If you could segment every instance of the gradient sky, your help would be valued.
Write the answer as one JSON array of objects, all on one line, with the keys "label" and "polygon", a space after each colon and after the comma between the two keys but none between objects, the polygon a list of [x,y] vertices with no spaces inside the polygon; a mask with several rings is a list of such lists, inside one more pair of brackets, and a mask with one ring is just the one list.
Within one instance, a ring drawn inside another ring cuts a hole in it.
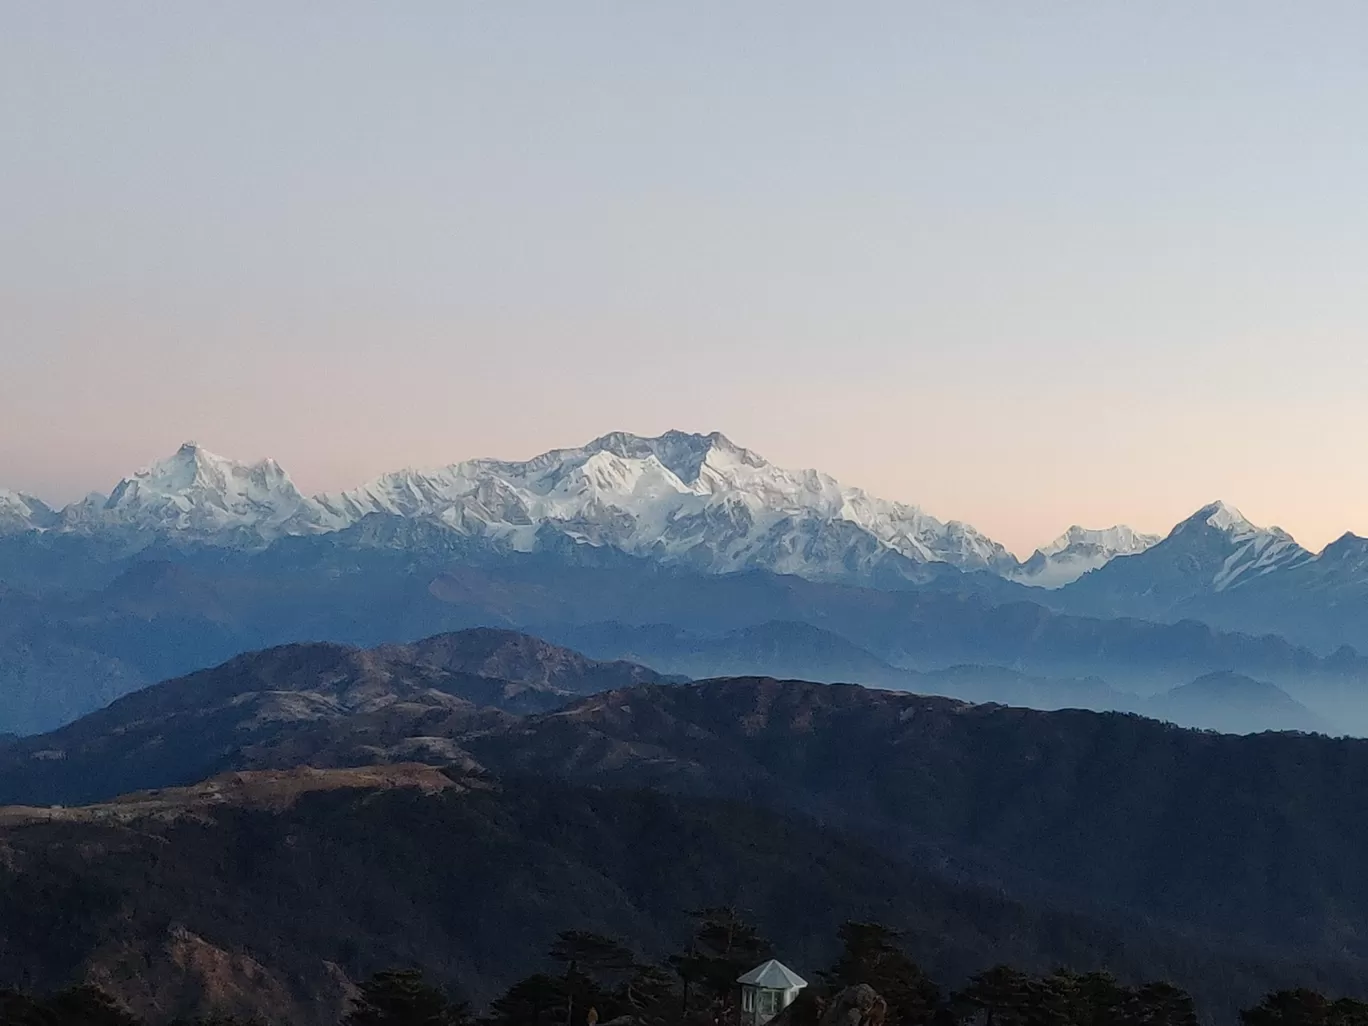
[{"label": "gradient sky", "polygon": [[350,485],[388,469],[490,455],[518,458],[615,430],[718,429],[783,465],[823,467],[848,483],[972,523],[1023,554],[1075,522],[1161,530],[1217,496],[1317,547],[1348,529],[1368,530],[1368,5],[1357,2],[860,3],[211,3],[0,2],[0,484],[63,501],[100,488],[191,438],[238,459],[275,455],[307,491]]}]

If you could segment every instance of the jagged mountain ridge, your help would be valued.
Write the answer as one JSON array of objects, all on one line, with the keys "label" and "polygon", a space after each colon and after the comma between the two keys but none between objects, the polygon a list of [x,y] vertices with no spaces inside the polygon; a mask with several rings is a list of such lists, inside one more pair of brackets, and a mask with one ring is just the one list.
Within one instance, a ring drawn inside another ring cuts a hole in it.
[{"label": "jagged mountain ridge", "polygon": [[1324,652],[1364,643],[1363,613],[1368,594],[1368,543],[1348,533],[1316,555],[1301,546],[1284,529],[1256,527],[1231,505],[1215,501],[1178,524],[1165,538],[1139,554],[1111,561],[1044,599],[1055,608],[1098,616],[1131,616],[1160,621],[1197,619],[1218,627],[1254,633],[1275,632]]},{"label": "jagged mountain ridge", "polygon": [[1208,504],[1174,527],[1167,537],[1128,559],[1112,561],[1078,582],[1074,593],[1104,590],[1109,587],[1136,588],[1142,580],[1147,591],[1158,601],[1170,598],[1177,601],[1199,592],[1218,593],[1251,585],[1256,579],[1297,568],[1320,558],[1297,544],[1291,535],[1279,528],[1263,528],[1253,525],[1234,507],[1219,501]]},{"label": "jagged mountain ridge", "polygon": [[300,492],[280,465],[270,458],[249,465],[221,457],[190,441],[174,454],[120,481],[107,498],[95,494],[60,511],[55,528],[77,533],[130,535],[144,538],[171,535],[183,540],[250,548],[282,535],[323,530],[327,527],[322,509]]},{"label": "jagged mountain ridge", "polygon": [[547,535],[712,572],[765,569],[817,578],[891,574],[915,579],[926,564],[943,563],[959,569],[1005,572],[1017,563],[1006,549],[962,522],[940,522],[916,507],[878,499],[814,470],[792,471],[779,468],[716,432],[704,435],[672,431],[651,439],[617,431],[577,449],[555,450],[525,462],[473,460],[430,473],[404,471],[384,476],[359,489],[318,500],[332,518],[348,523],[373,513],[436,517],[451,528],[512,551],[531,552],[555,544]]},{"label": "jagged mountain ridge", "polygon": [[536,552],[572,545],[599,547],[710,572],[763,569],[817,579],[918,580],[935,569],[984,570],[1036,588],[1060,588],[1120,557],[1142,553],[1200,523],[1235,540],[1243,555],[1211,574],[1213,587],[1220,591],[1240,577],[1290,567],[1313,558],[1282,531],[1257,529],[1225,503],[1212,504],[1177,526],[1167,539],[1121,526],[1098,530],[1074,526],[1022,564],[999,544],[964,522],[939,520],[915,506],[880,499],[815,470],[786,471],[717,432],[704,435],[671,430],[653,439],[616,431],[577,448],[553,450],[525,462],[477,458],[431,471],[401,470],[345,492],[305,497],[273,459],[246,465],[217,456],[195,443],[121,481],[108,497],[94,495],[56,512],[26,494],[0,491],[0,532],[49,531],[118,536],[137,548],[155,539],[253,549],[283,537],[337,532],[377,514],[427,522],[495,551]]},{"label": "jagged mountain ridge", "polygon": [[54,524],[20,511],[13,519],[17,526],[87,533],[122,533],[137,541],[168,534],[180,540],[240,547],[262,546],[279,537],[338,531],[375,514],[430,519],[496,549],[529,553],[565,543],[611,547],[630,554],[714,572],[761,568],[817,578],[884,575],[915,579],[930,564],[1007,574],[1018,564],[1006,549],[965,523],[940,521],[915,506],[879,499],[814,470],[792,471],[777,467],[717,432],[705,435],[671,431],[652,439],[616,431],[579,448],[555,450],[523,462],[475,459],[429,472],[401,470],[344,493],[305,498],[274,460],[242,465],[187,442],[176,454],[120,482],[107,499],[92,497],[64,509]]}]

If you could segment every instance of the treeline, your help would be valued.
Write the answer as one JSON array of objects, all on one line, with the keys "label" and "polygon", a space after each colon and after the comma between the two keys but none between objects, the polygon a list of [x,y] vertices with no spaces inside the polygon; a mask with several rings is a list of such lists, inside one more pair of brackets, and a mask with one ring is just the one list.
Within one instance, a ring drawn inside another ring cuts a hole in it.
[{"label": "treeline", "polygon": [[[661,963],[648,962],[614,939],[583,930],[562,932],[548,952],[546,968],[514,984],[479,1016],[464,999],[429,983],[418,969],[381,971],[359,986],[339,1026],[659,1026],[737,1026],[750,1020],[740,1012],[736,978],[775,954],[769,942],[733,908],[710,908],[694,913],[695,927],[689,946]],[[1185,991],[1162,981],[1127,987],[1105,972],[1077,973],[1064,969],[1037,976],[1003,965],[978,973],[958,990],[947,990],[931,980],[900,946],[898,932],[876,923],[850,921],[840,927],[841,953],[833,964],[820,972],[773,1026],[833,1026],[834,998],[847,988],[868,985],[880,999],[838,1026],[1193,1026],[1200,1022],[1193,1000]],[[145,1026],[142,1021],[94,987],[79,987],[43,997],[0,988],[0,1026]],[[1368,1026],[1368,1003],[1350,999],[1333,1000],[1308,989],[1271,992],[1257,1006],[1240,1011],[1241,1026]],[[225,1016],[174,1019],[172,1026],[265,1026],[265,1020]]]}]

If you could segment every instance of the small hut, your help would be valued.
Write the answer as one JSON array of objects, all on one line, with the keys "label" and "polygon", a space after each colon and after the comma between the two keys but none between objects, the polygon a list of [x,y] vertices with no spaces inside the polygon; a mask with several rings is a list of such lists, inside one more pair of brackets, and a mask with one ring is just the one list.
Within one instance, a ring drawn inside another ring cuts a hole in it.
[{"label": "small hut", "polygon": [[771,959],[740,977],[742,1022],[756,1026],[763,1026],[794,1001],[799,991],[807,986],[807,982],[779,961]]}]

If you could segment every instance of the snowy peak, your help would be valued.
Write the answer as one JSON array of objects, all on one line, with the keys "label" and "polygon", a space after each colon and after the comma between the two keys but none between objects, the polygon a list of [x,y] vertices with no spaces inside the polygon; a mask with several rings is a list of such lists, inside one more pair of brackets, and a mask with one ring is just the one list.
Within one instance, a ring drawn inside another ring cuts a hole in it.
[{"label": "snowy peak", "polygon": [[1076,580],[1084,574],[1100,568],[1118,557],[1134,555],[1143,552],[1160,541],[1160,536],[1144,534],[1124,525],[1103,529],[1090,529],[1074,525],[1052,542],[1038,549],[1012,578],[1024,584],[1049,589],[1059,588]]},{"label": "snowy peak", "polygon": [[251,465],[243,464],[217,456],[195,443],[184,443],[175,454],[121,481],[109,498],[107,507],[112,509],[136,500],[139,496],[212,495],[228,500],[250,496],[267,500],[284,496],[294,500],[303,500],[285,473],[274,460],[267,459]]},{"label": "snowy peak", "polygon": [[83,511],[79,519],[85,526],[129,529],[137,531],[173,531],[188,539],[231,544],[254,538],[263,542],[281,532],[281,527],[291,520],[305,526],[318,522],[318,511],[312,502],[304,498],[282,468],[272,459],[246,465],[218,456],[194,443],[186,443],[174,454],[122,480],[97,511]]},{"label": "snowy peak", "polygon": [[1175,527],[1175,532],[1206,527],[1212,528],[1233,538],[1246,538],[1260,533],[1262,529],[1258,528],[1245,518],[1241,512],[1233,506],[1218,500],[1203,507]]},{"label": "snowy peak", "polygon": [[[1132,559],[1118,561],[1093,577],[1104,578],[1109,587],[1131,595],[1145,594],[1153,602],[1166,602],[1177,607],[1195,597],[1240,587],[1271,573],[1296,567],[1316,558],[1280,528],[1262,528],[1250,522],[1238,509],[1224,502],[1214,502],[1204,506],[1174,527],[1167,537]],[[1091,577],[1078,583],[1080,587],[1102,584]]]},{"label": "snowy peak", "polygon": [[106,536],[134,549],[159,540],[258,549],[283,536],[342,531],[380,514],[358,531],[414,539],[403,544],[492,553],[587,552],[587,546],[716,574],[756,569],[818,579],[889,585],[932,580],[949,569],[990,572],[1036,588],[1078,588],[1077,595],[1146,596],[1149,607],[1178,608],[1194,596],[1234,588],[1274,572],[1315,561],[1325,575],[1368,576],[1368,541],[1347,535],[1315,558],[1279,528],[1259,528],[1226,502],[1209,503],[1180,523],[1163,540],[1123,525],[1098,530],[1075,525],[1021,563],[1001,545],[964,522],[939,520],[915,505],[881,499],[816,470],[780,468],[721,434],[672,430],[653,437],[613,431],[576,448],[555,449],[525,461],[474,459],[429,471],[409,469],[390,473],[350,491],[307,498],[274,459],[242,464],[187,442],[172,455],[122,480],[109,496],[93,495],[57,513],[26,495],[0,490],[0,534],[44,530]]},{"label": "snowy peak", "polygon": [[18,533],[50,527],[57,520],[57,514],[39,499],[23,493],[0,489],[0,534]]},{"label": "snowy peak", "polygon": [[565,497],[598,495],[609,501],[616,497],[626,498],[638,495],[649,497],[663,491],[677,493],[687,491],[679,479],[651,453],[643,459],[625,459],[607,450],[600,450],[578,461],[572,461],[567,464],[565,473],[557,475],[553,493]]},{"label": "snowy peak", "polygon": [[1017,564],[1010,552],[965,524],[940,522],[915,507],[877,499],[814,470],[786,470],[716,432],[705,434],[670,431],[653,438],[616,431],[578,448],[554,450],[523,462],[477,459],[429,472],[408,471],[387,475],[356,490],[317,500],[331,517],[356,519],[371,512],[431,517],[498,548],[522,552],[565,542],[610,547],[632,555],[713,572],[765,569],[815,578],[866,579],[872,575],[904,580],[926,574],[926,564],[940,563],[971,570],[1013,570]]},{"label": "snowy peak", "polygon": [[1299,565],[1314,558],[1312,554],[1298,545],[1291,535],[1279,528],[1262,528],[1253,524],[1234,507],[1219,501],[1205,506],[1175,527],[1167,540],[1202,556],[1208,567],[1219,560],[1209,581],[1215,591],[1223,591],[1274,571]]},{"label": "snowy peak", "polygon": [[623,459],[638,460],[653,456],[682,482],[690,486],[698,481],[704,466],[714,454],[722,458],[710,461],[715,465],[724,465],[733,461],[755,468],[769,466],[761,457],[736,445],[720,432],[701,434],[670,430],[655,438],[642,437],[626,432],[614,432],[593,440],[584,447],[585,452],[609,452]]},{"label": "snowy peak", "polygon": [[1279,527],[1262,528],[1252,523],[1235,507],[1222,501],[1216,501],[1203,507],[1174,528],[1174,533],[1191,530],[1211,529],[1238,543],[1257,538],[1266,538],[1296,544],[1291,535]]},{"label": "snowy peak", "polygon": [[1113,555],[1127,555],[1141,552],[1161,540],[1161,536],[1141,533],[1126,525],[1118,525],[1104,529],[1089,529],[1074,524],[1066,532],[1039,551],[1047,555],[1056,555],[1078,549],[1095,548]]}]

